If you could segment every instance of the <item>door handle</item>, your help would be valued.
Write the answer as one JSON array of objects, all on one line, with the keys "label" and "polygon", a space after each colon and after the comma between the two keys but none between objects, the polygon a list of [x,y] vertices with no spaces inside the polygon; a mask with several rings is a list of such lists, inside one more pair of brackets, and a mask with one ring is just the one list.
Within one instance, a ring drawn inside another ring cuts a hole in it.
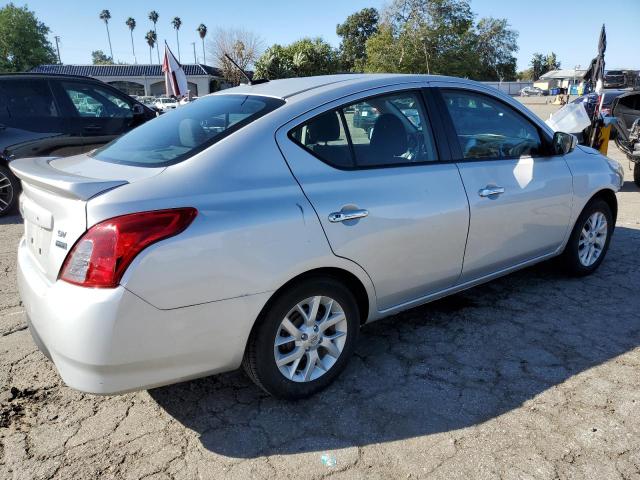
[{"label": "door handle", "polygon": [[84,127],[83,126],[83,130],[89,132],[95,132],[100,131],[102,130],[102,126],[98,125],[88,125]]},{"label": "door handle", "polygon": [[358,209],[356,210],[350,210],[346,211],[334,212],[329,214],[328,218],[330,222],[335,223],[367,217],[369,213],[367,209]]},{"label": "door handle", "polygon": [[496,196],[504,193],[505,191],[506,190],[502,187],[492,186],[487,186],[479,190],[478,194],[482,197],[488,197],[496,195]]}]

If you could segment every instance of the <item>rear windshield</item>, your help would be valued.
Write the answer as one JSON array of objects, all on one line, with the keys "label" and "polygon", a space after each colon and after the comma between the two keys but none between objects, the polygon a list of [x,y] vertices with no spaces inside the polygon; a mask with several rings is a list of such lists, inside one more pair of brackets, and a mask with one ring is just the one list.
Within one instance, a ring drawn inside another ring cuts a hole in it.
[{"label": "rear windshield", "polygon": [[242,95],[214,95],[202,98],[185,106],[180,107],[140,126],[94,152],[92,156],[99,160],[130,165],[154,167],[170,165],[183,161],[283,104],[282,100],[267,97]]}]

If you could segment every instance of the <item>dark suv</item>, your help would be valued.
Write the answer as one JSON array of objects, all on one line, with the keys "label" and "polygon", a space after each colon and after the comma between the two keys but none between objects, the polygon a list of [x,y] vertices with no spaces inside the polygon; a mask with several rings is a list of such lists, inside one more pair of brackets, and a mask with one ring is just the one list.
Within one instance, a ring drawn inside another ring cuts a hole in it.
[{"label": "dark suv", "polygon": [[112,140],[127,131],[155,117],[154,111],[109,85],[88,77],[59,75],[25,74],[0,74],[0,216],[11,211],[16,202],[21,186],[8,167],[8,162],[16,158],[38,156],[68,156],[89,151]]}]

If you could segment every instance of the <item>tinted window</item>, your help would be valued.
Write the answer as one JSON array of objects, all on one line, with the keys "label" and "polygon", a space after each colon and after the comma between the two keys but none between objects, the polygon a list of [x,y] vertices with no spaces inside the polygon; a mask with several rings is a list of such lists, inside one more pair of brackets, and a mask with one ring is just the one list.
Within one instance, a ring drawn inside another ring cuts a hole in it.
[{"label": "tinted window", "polygon": [[111,162],[143,166],[159,166],[172,164],[184,160],[214,143],[222,137],[239,129],[283,104],[282,100],[267,97],[240,95],[215,95],[203,98],[165,114],[144,124],[94,152],[94,158]]},{"label": "tinted window", "polygon": [[56,103],[46,81],[39,79],[22,79],[6,79],[0,82],[0,87],[6,101],[6,109],[12,118],[58,117],[59,113]]},{"label": "tinted window", "polygon": [[537,127],[510,107],[497,100],[482,94],[458,90],[445,90],[441,92],[451,117],[463,155],[464,159],[492,159],[517,158],[522,156],[537,155],[542,153],[542,142]]},{"label": "tinted window", "polygon": [[292,139],[327,163],[338,168],[358,168],[405,165],[436,160],[437,156],[432,134],[418,93],[411,92],[404,92],[396,94],[377,96],[323,113],[289,132]]},{"label": "tinted window", "polygon": [[117,118],[129,118],[133,116],[130,103],[119,97],[109,90],[98,85],[87,84],[83,84],[72,82],[61,82],[62,86],[75,108],[79,116],[84,117]]},{"label": "tinted window", "polygon": [[291,134],[292,138],[309,150],[328,164],[342,168],[354,167],[354,165],[350,147],[340,115],[335,109],[324,113],[316,117],[294,130]]},{"label": "tinted window", "polygon": [[432,135],[418,94],[411,92],[404,92],[398,94],[374,97],[343,108],[344,117],[353,143],[356,165],[361,167],[420,163],[437,160],[437,156]]}]

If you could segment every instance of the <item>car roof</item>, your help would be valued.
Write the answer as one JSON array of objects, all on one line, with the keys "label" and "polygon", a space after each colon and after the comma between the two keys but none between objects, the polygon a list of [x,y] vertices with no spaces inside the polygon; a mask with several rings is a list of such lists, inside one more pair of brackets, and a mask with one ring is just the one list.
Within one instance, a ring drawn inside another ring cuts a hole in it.
[{"label": "car roof", "polygon": [[78,80],[94,82],[104,83],[92,77],[77,75],[61,74],[39,73],[0,73],[0,81],[4,78],[61,78]]},{"label": "car roof", "polygon": [[[352,87],[355,92],[360,89],[373,88],[390,84],[395,84],[419,82],[426,82],[430,80],[439,80],[452,78],[432,75],[382,74],[338,74],[332,75],[291,78],[276,80],[251,85],[245,84],[218,92],[222,94],[249,94],[273,97],[285,100],[299,96],[304,93],[322,90],[324,92],[332,87]],[[455,78],[456,82],[463,80]]]}]

